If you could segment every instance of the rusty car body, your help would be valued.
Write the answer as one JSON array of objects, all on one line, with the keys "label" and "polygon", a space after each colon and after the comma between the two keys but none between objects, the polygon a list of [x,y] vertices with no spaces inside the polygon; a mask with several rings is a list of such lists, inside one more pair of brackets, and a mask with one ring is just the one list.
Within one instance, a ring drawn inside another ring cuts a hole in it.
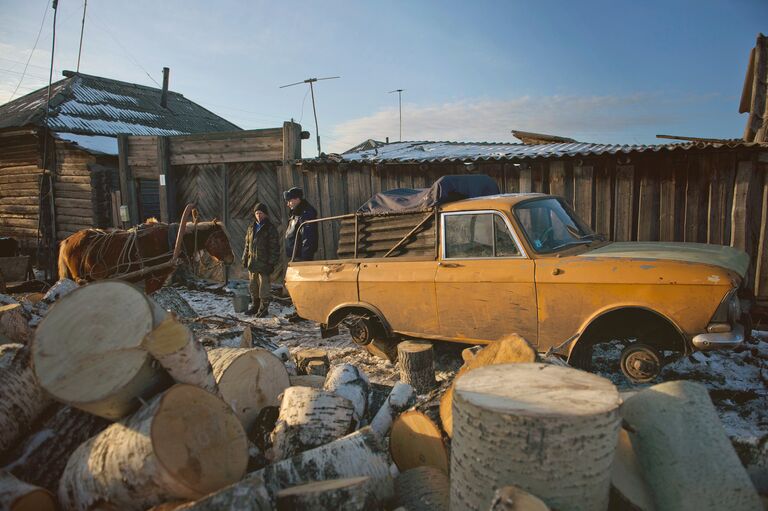
[{"label": "rusty car body", "polygon": [[285,284],[300,316],[318,322],[326,332],[346,320],[346,325],[363,330],[352,337],[363,345],[376,337],[402,336],[485,345],[513,332],[521,335],[540,351],[560,352],[573,365],[589,369],[594,345],[618,339],[625,341],[620,368],[635,381],[648,381],[657,375],[666,357],[688,354],[695,350],[732,348],[742,343],[749,332],[741,296],[749,263],[748,254],[730,247],[691,243],[611,242],[592,232],[561,197],[528,193],[489,196],[451,202],[434,208],[434,251],[425,254],[367,257],[363,254],[331,260],[289,263]]}]

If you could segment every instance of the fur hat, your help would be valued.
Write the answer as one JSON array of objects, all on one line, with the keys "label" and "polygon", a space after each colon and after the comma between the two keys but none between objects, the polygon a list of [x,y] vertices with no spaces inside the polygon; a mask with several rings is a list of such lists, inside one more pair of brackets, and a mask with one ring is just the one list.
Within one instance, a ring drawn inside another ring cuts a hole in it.
[{"label": "fur hat", "polygon": [[255,213],[258,211],[260,211],[268,215],[268,210],[266,205],[262,203],[257,203],[254,208],[253,212]]},{"label": "fur hat", "polygon": [[304,194],[302,188],[294,187],[282,193],[285,201],[293,199],[303,199]]}]

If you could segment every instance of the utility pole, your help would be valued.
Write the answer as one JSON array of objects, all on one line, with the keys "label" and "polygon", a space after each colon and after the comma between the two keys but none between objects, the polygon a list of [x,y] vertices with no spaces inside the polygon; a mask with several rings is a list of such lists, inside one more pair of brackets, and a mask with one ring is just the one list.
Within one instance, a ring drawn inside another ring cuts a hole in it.
[{"label": "utility pole", "polygon": [[397,92],[398,93],[399,101],[399,141],[402,141],[402,93],[405,89],[397,89],[387,92],[390,94]]},{"label": "utility pole", "polygon": [[302,84],[303,83],[308,83],[310,87],[310,93],[311,91],[313,109],[314,119],[316,127],[316,138],[317,142],[318,156],[322,155],[321,154],[321,147],[319,131],[316,108],[313,84],[314,83],[321,80],[328,80],[341,78],[338,75],[333,77],[317,78],[309,78],[302,81],[289,84],[278,87],[280,88],[284,88]]},{"label": "utility pole", "polygon": [[80,73],[79,72],[83,38],[85,21],[86,18],[87,0],[84,0],[83,16],[82,21],[80,39],[78,56],[76,72]]}]

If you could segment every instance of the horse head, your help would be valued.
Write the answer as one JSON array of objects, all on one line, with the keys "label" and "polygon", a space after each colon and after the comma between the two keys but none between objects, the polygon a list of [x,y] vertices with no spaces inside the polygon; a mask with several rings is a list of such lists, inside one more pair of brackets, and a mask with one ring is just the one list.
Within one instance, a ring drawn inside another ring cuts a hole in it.
[{"label": "horse head", "polygon": [[228,235],[223,225],[216,220],[213,220],[210,232],[206,239],[203,247],[214,260],[223,262],[226,264],[232,264],[234,260],[234,254],[230,244]]}]

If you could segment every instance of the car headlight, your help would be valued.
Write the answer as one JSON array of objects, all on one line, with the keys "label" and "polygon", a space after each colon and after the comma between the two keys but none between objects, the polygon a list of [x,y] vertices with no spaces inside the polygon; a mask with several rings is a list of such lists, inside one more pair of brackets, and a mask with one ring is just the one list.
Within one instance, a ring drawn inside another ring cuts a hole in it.
[{"label": "car headlight", "polygon": [[741,318],[742,312],[741,303],[737,294],[737,289],[734,289],[729,292],[721,302],[711,320],[712,323],[733,323],[737,321]]}]

